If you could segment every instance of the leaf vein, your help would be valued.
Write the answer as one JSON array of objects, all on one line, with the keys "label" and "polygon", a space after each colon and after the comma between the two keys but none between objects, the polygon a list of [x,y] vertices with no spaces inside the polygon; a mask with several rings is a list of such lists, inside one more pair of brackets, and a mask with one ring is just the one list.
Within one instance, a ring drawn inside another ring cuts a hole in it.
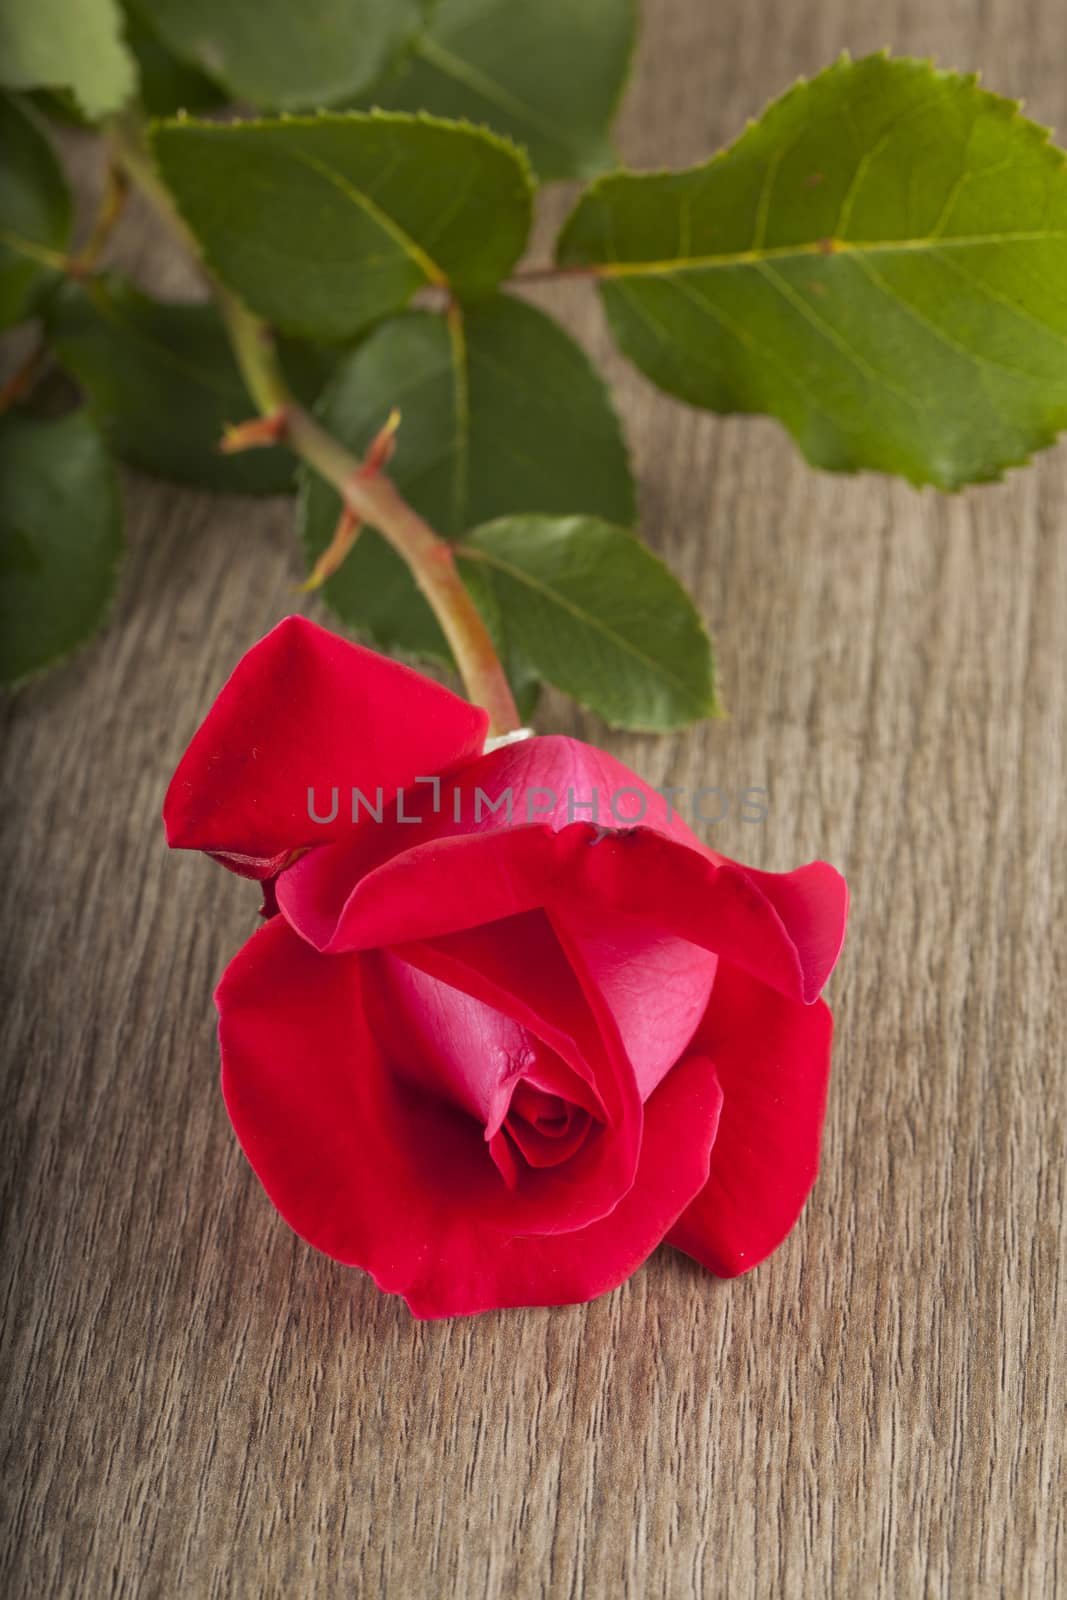
[{"label": "leaf vein", "polygon": [[417,242],[369,195],[350,182],[334,168],[303,150],[293,147],[287,151],[292,160],[308,168],[334,187],[368,216],[395,242],[431,283],[440,286],[447,286],[448,280],[443,270]]},{"label": "leaf vein", "polygon": [[869,262],[859,259],[856,264],[869,281],[883,294],[954,353],[978,365],[1031,381],[1033,376],[1024,370],[993,359],[956,340],[931,318],[925,314],[903,295],[876,270]]},{"label": "leaf vein", "polygon": [[[692,686],[661,662],[643,652],[631,641],[593,613],[584,610],[560,592],[493,552],[489,552],[478,546],[459,546],[460,554],[484,561],[521,585],[525,585],[569,613],[583,625],[601,633],[615,644],[623,654],[631,656],[653,672],[675,685],[691,701],[694,697]],[[638,620],[645,620],[643,614]]]},{"label": "leaf vein", "polygon": [[816,313],[783,277],[765,264],[758,269],[765,280],[770,283],[803,320],[807,321],[821,336],[834,345],[845,358],[872,383],[882,386],[902,400],[915,412],[920,410],[913,395],[895,384],[862,356],[834,326]]}]

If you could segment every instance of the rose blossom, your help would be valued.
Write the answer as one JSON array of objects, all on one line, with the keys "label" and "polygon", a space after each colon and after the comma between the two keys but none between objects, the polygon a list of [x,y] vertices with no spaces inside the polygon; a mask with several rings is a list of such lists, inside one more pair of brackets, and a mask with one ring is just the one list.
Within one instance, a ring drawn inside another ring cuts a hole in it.
[{"label": "rose blossom", "polygon": [[[272,1201],[292,1227],[319,1250],[366,1271],[423,1317],[586,1300],[619,1284],[665,1239],[723,1276],[755,1267],[793,1227],[816,1175],[830,1057],[831,1014],[819,995],[842,944],[848,894],[840,874],[821,861],[784,875],[748,870],[707,849],[655,791],[606,753],[564,736],[534,737],[483,753],[486,713],[408,669],[292,616],[243,657],[184,755],[164,803],[169,844],[203,851],[266,886],[268,919],[231,962],[218,987],[223,1095],[238,1138]],[[638,824],[590,819],[594,791],[644,815]],[[373,799],[383,789],[382,821],[347,804],[352,788]],[[472,804],[477,789],[494,801],[510,789],[514,815]],[[334,787],[343,799],[325,824],[309,815],[309,790],[326,816]],[[535,821],[521,799],[537,790]]]}]

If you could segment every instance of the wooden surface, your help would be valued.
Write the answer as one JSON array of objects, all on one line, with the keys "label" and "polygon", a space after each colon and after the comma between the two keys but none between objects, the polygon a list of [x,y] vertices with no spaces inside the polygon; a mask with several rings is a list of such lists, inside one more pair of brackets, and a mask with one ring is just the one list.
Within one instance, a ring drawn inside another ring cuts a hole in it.
[{"label": "wooden surface", "polygon": [[[720,1283],[666,1249],[622,1289],[590,1306],[420,1326],[360,1276],[311,1254],[276,1217],[236,1148],[217,1089],[212,984],[254,923],[255,891],[199,859],[167,856],[157,815],[166,781],[188,737],[238,654],[291,607],[295,557],[285,505],[220,500],[128,479],[132,555],[114,621],[100,643],[6,708],[5,887],[3,1435],[5,1534],[0,1582],[6,1595],[730,1596],[1046,1596],[1065,1595],[1064,1232],[1067,802],[1067,449],[1062,445],[1002,485],[952,498],[812,473],[772,423],[708,418],[671,403],[610,358],[598,310],[574,285],[549,296],[612,372],[641,478],[644,532],[692,585],[717,634],[730,721],[664,740],[613,737],[552,699],[541,722],[598,738],[653,780],[771,789],[766,825],[729,820],[713,833],[720,849],[776,869],[824,854],[848,872],[855,901],[849,944],[832,988],[838,1031],[822,1176],[799,1228],[776,1257],[748,1278]],[[678,163],[705,155],[798,73],[884,44],[974,69],[1045,122],[1067,122],[1067,13],[1060,0],[659,0],[649,5],[621,143],[633,166]],[[182,276],[141,222],[123,256],[157,287],[180,288]]]}]

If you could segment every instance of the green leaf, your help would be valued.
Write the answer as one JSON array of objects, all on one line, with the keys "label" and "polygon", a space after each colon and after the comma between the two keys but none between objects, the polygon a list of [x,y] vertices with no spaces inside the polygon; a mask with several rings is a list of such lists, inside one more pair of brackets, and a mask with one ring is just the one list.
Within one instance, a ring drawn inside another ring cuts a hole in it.
[{"label": "green leaf", "polygon": [[50,144],[34,116],[14,99],[0,97],[0,327],[8,326],[31,313],[41,289],[54,280],[70,241],[72,215],[70,194]]},{"label": "green leaf", "polygon": [[211,267],[255,310],[282,329],[337,341],[402,308],[417,289],[427,284],[447,285],[462,298],[485,296],[508,274],[523,249],[530,224],[531,196],[529,172],[519,151],[495,136],[466,126],[395,114],[341,113],[308,118],[217,125],[184,121],[157,125],[152,138],[162,172]]},{"label": "green leaf", "polygon": [[183,110],[193,112],[211,109],[225,103],[225,94],[213,80],[194,66],[172,54],[152,28],[152,16],[131,2],[124,5],[126,38],[136,60],[140,81],[140,98],[142,106],[152,116],[160,117],[172,115]]},{"label": "green leaf", "polygon": [[462,542],[461,554],[489,569],[509,637],[541,676],[617,726],[654,731],[670,730],[717,713],[710,640],[688,595],[667,568],[628,531],[589,517],[516,516],[495,521],[475,530]]},{"label": "green leaf", "polygon": [[366,99],[386,108],[427,111],[486,124],[524,146],[542,179],[590,176],[615,163],[608,133],[628,71],[635,37],[635,5],[628,0],[470,0],[436,0],[425,29],[414,36],[409,52]]},{"label": "green leaf", "polygon": [[93,122],[116,112],[137,90],[137,76],[134,61],[123,40],[121,11],[115,0],[8,0],[0,9],[0,84],[13,89],[70,88],[84,114]]},{"label": "green leaf", "polygon": [[11,413],[0,420],[0,681],[11,684],[53,663],[87,641],[103,622],[114,592],[123,543],[119,491],[114,469],[94,425],[80,412],[46,423]]},{"label": "green leaf", "polygon": [[529,724],[535,715],[541,696],[541,678],[526,656],[505,637],[500,649],[501,657],[507,679],[512,692],[518,714],[523,724]]},{"label": "green leaf", "polygon": [[597,273],[612,329],[626,354],[658,385],[697,405],[721,411],[766,412],[782,420],[813,464],[837,470],[872,468],[947,488],[992,478],[1050,442],[1067,417],[1067,165],[1042,130],[1020,117],[1015,105],[979,89],[974,79],[936,71],[924,63],[876,56],[855,63],[845,60],[784,96],[724,154],[687,173],[606,177],[582,198],[561,236],[559,260]]},{"label": "green leaf", "polygon": [[[635,518],[634,496],[624,440],[607,391],[582,351],[556,323],[527,303],[498,295],[454,319],[413,311],[379,327],[340,366],[319,410],[327,428],[361,456],[395,404],[403,416],[390,472],[403,494],[440,534],[455,538],[478,524],[512,512],[587,513],[627,524]],[[337,574],[325,584],[324,596],[342,618],[381,646],[449,659],[444,638],[403,564],[373,535],[361,537]],[[308,475],[302,501],[302,531],[310,566],[327,545],[340,513],[340,498],[323,480]]]},{"label": "green leaf", "polygon": [[231,90],[232,95],[266,111],[316,108],[356,97],[380,74],[422,16],[418,0],[302,0],[299,5],[290,0],[151,0],[150,23],[173,52]]},{"label": "green leaf", "polygon": [[[227,424],[239,422],[253,410],[218,315],[211,305],[163,303],[148,297],[115,275],[64,286],[49,308],[46,332],[58,358],[85,389],[89,406],[115,452],[126,462],[150,473],[215,490],[250,493],[285,493],[294,487],[295,459],[281,447],[223,457],[217,448]],[[289,377],[304,399],[315,397],[326,378],[325,362],[316,353],[282,346]]]}]

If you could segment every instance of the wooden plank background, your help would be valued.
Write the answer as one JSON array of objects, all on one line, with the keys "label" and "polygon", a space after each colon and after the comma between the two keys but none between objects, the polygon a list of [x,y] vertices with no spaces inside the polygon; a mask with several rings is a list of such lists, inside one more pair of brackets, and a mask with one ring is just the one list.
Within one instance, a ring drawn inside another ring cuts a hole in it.
[{"label": "wooden plank background", "polygon": [[[689,582],[716,632],[731,721],[665,740],[613,736],[553,698],[541,722],[600,740],[656,782],[770,788],[765,826],[729,818],[713,834],[718,848],[770,868],[825,855],[847,870],[855,898],[850,940],[831,989],[839,1026],[822,1176],[800,1227],[776,1257],[748,1278],[721,1283],[665,1249],[625,1287],[590,1306],[421,1325],[359,1275],[314,1255],[278,1221],[236,1148],[218,1093],[211,986],[254,922],[255,891],[199,859],[167,856],[157,815],[167,779],[188,737],[238,654],[290,609],[298,570],[286,504],[216,499],[128,478],[132,554],[114,620],[101,642],[6,707],[5,887],[3,1437],[5,1536],[0,1574],[6,1595],[771,1596],[1052,1596],[1067,1593],[1064,1493],[1064,1068],[1067,998],[1064,926],[1067,847],[1067,448],[1061,445],[1001,485],[947,499],[877,479],[816,475],[773,424],[692,413],[652,390],[613,357],[593,298],[574,285],[545,293],[612,373],[641,480],[644,533]],[[1051,0],[646,0],[642,45],[622,121],[622,151],[639,168],[702,158],[801,72],[884,45],[973,69],[1047,123],[1067,121],[1067,7]],[[163,291],[188,286],[145,218],[136,212],[119,258]],[[98,170],[77,139],[72,150],[90,188]]]}]

